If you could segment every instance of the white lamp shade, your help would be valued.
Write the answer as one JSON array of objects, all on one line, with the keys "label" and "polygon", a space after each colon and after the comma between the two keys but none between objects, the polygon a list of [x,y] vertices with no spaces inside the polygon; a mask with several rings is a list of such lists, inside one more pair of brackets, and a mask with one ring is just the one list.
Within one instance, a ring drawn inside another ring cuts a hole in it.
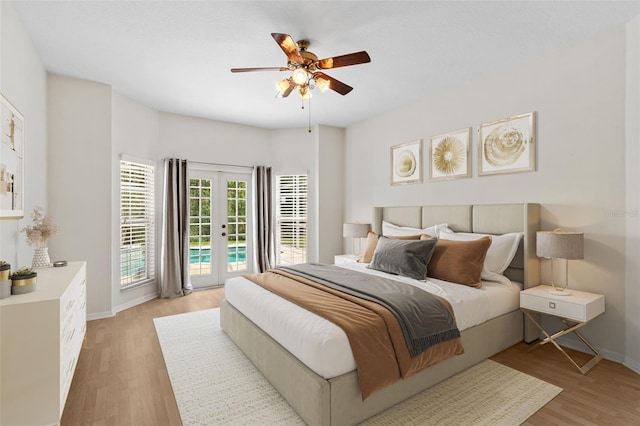
[{"label": "white lamp shade", "polygon": [[537,232],[537,246],[536,253],[538,257],[565,259],[584,259],[583,249],[584,243],[584,234],[582,233],[558,230],[552,231],[541,231]]},{"label": "white lamp shade", "polygon": [[366,238],[368,233],[371,229],[371,225],[362,223],[343,223],[343,237],[348,238]]}]

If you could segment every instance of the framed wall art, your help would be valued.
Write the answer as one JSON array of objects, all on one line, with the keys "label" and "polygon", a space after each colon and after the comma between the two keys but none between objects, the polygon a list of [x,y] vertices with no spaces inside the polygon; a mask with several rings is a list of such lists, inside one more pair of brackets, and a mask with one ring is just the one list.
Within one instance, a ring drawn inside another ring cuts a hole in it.
[{"label": "framed wall art", "polygon": [[478,172],[480,176],[494,174],[535,171],[536,166],[535,145],[535,112],[502,119],[480,125],[478,129],[479,140],[478,165]]},{"label": "framed wall art", "polygon": [[0,140],[0,218],[20,218],[24,216],[24,121],[22,114],[17,109],[4,95],[0,94],[0,121],[1,125]]},{"label": "framed wall art", "polygon": [[432,136],[430,140],[429,161],[430,165],[429,178],[430,181],[438,181],[465,178],[471,177],[470,156],[470,138],[471,128],[466,128],[436,136]]},{"label": "framed wall art", "polygon": [[422,182],[422,139],[413,142],[395,145],[391,147],[390,157],[391,161],[391,185],[398,185],[416,183]]}]

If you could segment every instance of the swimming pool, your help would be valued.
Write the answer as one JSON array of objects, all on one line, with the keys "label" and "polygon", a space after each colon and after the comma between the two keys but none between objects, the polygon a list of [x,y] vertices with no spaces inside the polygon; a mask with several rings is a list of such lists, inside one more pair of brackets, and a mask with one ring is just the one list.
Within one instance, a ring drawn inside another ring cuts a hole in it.
[{"label": "swimming pool", "polygon": [[[189,264],[204,263],[211,263],[211,249],[208,247],[191,247],[189,255]],[[246,262],[246,246],[240,246],[236,247],[228,247],[227,256],[227,262],[232,264],[238,262]]]},{"label": "swimming pool", "polygon": [[[121,277],[143,277],[146,272],[146,254],[143,249],[137,246],[121,250]],[[191,264],[210,263],[211,259],[211,251],[210,247],[190,247],[189,262]],[[228,247],[227,256],[227,261],[229,265],[234,265],[246,262],[246,246],[240,246],[236,247]]]}]

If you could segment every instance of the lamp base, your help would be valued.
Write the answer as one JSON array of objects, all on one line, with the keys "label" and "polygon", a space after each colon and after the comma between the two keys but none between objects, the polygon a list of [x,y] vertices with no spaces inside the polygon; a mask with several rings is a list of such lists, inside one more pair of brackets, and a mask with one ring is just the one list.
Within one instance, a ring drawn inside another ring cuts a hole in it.
[{"label": "lamp base", "polygon": [[558,296],[568,296],[572,294],[570,291],[566,290],[560,290],[550,289],[549,288],[548,293]]}]

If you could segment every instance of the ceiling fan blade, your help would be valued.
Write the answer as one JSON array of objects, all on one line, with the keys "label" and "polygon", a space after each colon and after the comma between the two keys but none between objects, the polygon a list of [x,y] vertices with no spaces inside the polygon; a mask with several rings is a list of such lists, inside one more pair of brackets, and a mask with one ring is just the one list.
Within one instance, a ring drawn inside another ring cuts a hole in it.
[{"label": "ceiling fan blade", "polygon": [[288,97],[291,92],[295,89],[296,85],[292,80],[292,78],[289,78],[288,80],[289,82],[289,86],[286,91],[282,94],[282,97]]},{"label": "ceiling fan blade", "polygon": [[322,59],[317,62],[317,67],[321,69],[329,69],[365,63],[372,61],[366,51],[361,51],[354,53],[333,57]]},{"label": "ceiling fan blade", "polygon": [[290,93],[294,90],[297,85],[294,83],[292,77],[276,82],[276,85],[278,92],[276,95],[276,98],[283,98],[288,97]]},{"label": "ceiling fan blade", "polygon": [[276,33],[271,33],[272,36],[287,56],[291,62],[301,63],[305,61],[300,54],[297,45],[293,40],[290,35],[286,34]]},{"label": "ceiling fan blade", "polygon": [[315,72],[313,75],[321,78],[330,81],[329,88],[342,95],[346,95],[354,88],[340,81],[321,72]]},{"label": "ceiling fan blade", "polygon": [[285,67],[258,67],[256,68],[232,68],[231,71],[233,73],[245,72],[264,71],[286,71],[289,69]]}]

